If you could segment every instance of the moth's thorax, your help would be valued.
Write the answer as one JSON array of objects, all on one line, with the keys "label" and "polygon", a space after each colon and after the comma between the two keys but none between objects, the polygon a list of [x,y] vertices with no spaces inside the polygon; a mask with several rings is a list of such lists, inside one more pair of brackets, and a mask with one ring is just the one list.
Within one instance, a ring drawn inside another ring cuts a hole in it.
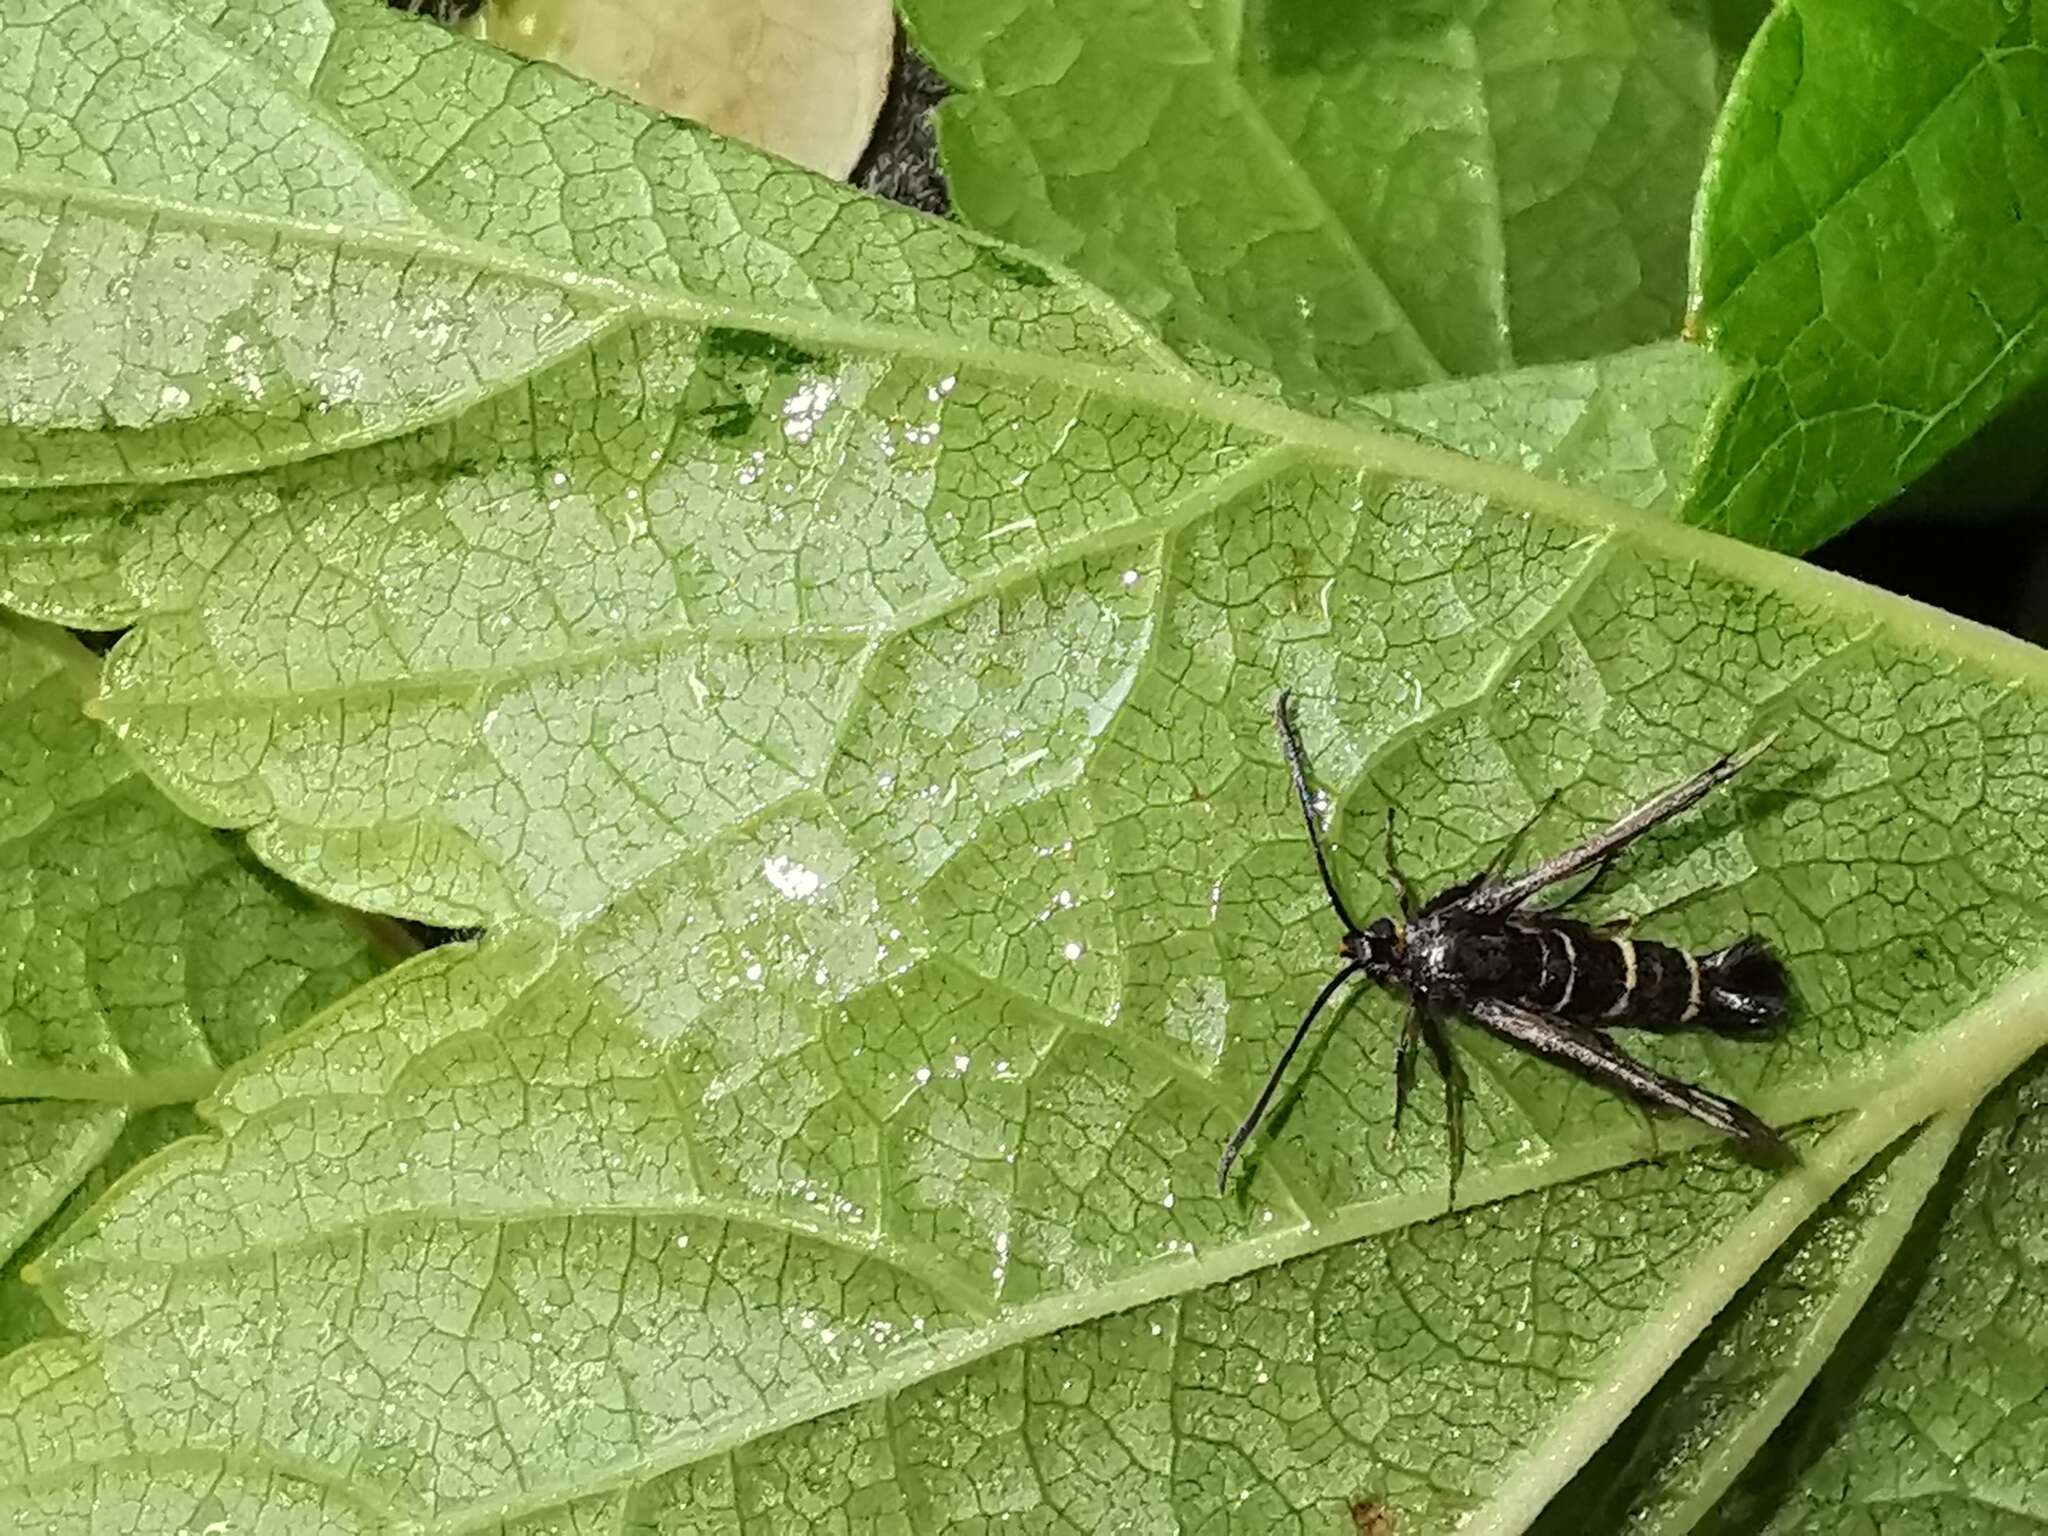
[{"label": "moth's thorax", "polygon": [[1416,991],[1425,994],[1441,994],[1461,989],[1461,984],[1457,938],[1453,931],[1435,916],[1423,916],[1408,929],[1403,979]]}]

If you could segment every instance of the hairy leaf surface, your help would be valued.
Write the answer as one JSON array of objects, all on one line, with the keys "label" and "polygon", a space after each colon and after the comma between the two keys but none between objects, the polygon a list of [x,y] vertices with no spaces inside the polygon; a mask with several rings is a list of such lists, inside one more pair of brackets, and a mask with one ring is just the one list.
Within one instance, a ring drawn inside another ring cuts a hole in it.
[{"label": "hairy leaf surface", "polygon": [[[1309,1521],[1379,1487],[1430,1523],[1510,1530],[1564,1481],[1780,1240],[1894,1136],[1993,1083],[2044,1036],[2047,667],[2037,652],[1529,473],[1228,390],[1186,367],[1098,294],[972,235],[888,210],[577,85],[362,7],[67,0],[54,22],[0,19],[0,54],[32,82],[3,190],[36,296],[0,311],[22,335],[89,334],[120,413],[90,411],[38,342],[13,407],[5,574],[12,601],[134,630],[114,651],[100,708],[163,787],[309,886],[373,908],[491,931],[392,972],[231,1078],[209,1108],[221,1133],[153,1158],[36,1264],[71,1338],[7,1362],[7,1497],[30,1523],[111,1507],[138,1525],[262,1509],[291,1528],[612,1521],[695,1476],[765,1530],[848,1472],[941,1527],[993,1487],[951,1451],[963,1419],[1083,1509],[1115,1494],[1120,1453],[1189,1521],[1246,1501]],[[1525,1197],[1448,1223],[1435,1098],[1388,1144],[1392,1005],[1369,997],[1330,1028],[1238,1184],[1215,1195],[1215,1151],[1328,962],[1333,942],[1267,719],[1278,688],[1294,687],[1355,903],[1376,906],[1383,808],[1401,807],[1404,857],[1431,885],[1470,870],[1558,792],[1531,845],[1551,848],[1767,729],[1777,743],[1734,790],[1635,851],[1608,895],[1676,941],[1719,942],[1754,927],[1789,957],[1803,1012],[1781,1042],[1653,1041],[1656,1056],[1789,1122],[1858,1108],[1785,1182],[1709,1157],[1562,1185],[1640,1156],[1645,1132],[1624,1106],[1460,1035],[1475,1081],[1466,1202]],[[1062,1354],[1107,1361],[1079,1469],[1039,1466],[1024,1407],[1072,1390]],[[190,82],[232,79],[247,120],[210,140]],[[1319,1386],[1325,1417],[1293,1423],[1266,1359]],[[1174,1427],[1191,1391],[1241,1437]],[[1217,1312],[1261,1319],[1254,1355],[1233,1355]],[[83,37],[127,38],[123,78]],[[64,138],[81,101],[108,120]]]}]

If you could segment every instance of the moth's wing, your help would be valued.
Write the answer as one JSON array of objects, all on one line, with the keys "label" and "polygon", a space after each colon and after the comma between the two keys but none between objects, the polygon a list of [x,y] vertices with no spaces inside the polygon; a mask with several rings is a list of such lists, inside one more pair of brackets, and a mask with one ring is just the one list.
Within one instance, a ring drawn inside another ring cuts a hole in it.
[{"label": "moth's wing", "polygon": [[1418,916],[1431,916],[1458,907],[1485,884],[1485,877],[1481,873],[1444,889],[1426,901]]},{"label": "moth's wing", "polygon": [[1775,734],[1724,757],[1693,778],[1676,785],[1633,808],[1607,828],[1519,874],[1484,884],[1456,902],[1459,910],[1475,914],[1498,914],[1519,907],[1552,885],[1615,855],[1638,837],[1689,808],[1738,773],[1773,743]]},{"label": "moth's wing", "polygon": [[1742,1105],[1710,1091],[1660,1073],[1626,1053],[1604,1034],[1500,1001],[1479,998],[1469,1005],[1471,1016],[1484,1029],[1520,1049],[1571,1070],[1590,1081],[1644,1105],[1686,1115],[1735,1140],[1772,1161],[1798,1162],[1797,1154],[1777,1132]]}]

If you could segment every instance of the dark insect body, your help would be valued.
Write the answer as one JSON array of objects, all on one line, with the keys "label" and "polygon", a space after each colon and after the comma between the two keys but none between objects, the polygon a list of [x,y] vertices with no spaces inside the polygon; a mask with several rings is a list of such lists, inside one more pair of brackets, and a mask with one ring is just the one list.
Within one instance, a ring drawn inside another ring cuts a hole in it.
[{"label": "dark insect body", "polygon": [[[1338,891],[1318,833],[1303,759],[1284,692],[1275,704],[1275,719],[1326,895],[1345,931],[1339,948],[1345,962],[1311,1003],[1249,1114],[1227,1143],[1218,1169],[1220,1190],[1316,1018],[1346,984],[1360,976],[1407,997],[1411,1008],[1396,1051],[1395,1130],[1412,1084],[1416,1042],[1424,1044],[1445,1087],[1453,1198],[1463,1157],[1462,1108],[1464,1084],[1443,1024],[1457,1014],[1524,1051],[1574,1071],[1644,1107],[1691,1116],[1772,1162],[1797,1159],[1780,1135],[1741,1104],[1648,1067],[1615,1045],[1606,1031],[1701,1029],[1738,1039],[1770,1032],[1786,1013],[1788,994],[1782,966],[1755,935],[1704,955],[1630,935],[1628,922],[1595,927],[1560,914],[1596,886],[1615,857],[1639,836],[1688,809],[1735,775],[1771,744],[1767,738],[1640,804],[1601,832],[1515,876],[1500,875],[1513,840],[1490,867],[1419,905],[1395,858],[1393,812],[1388,813],[1386,858],[1402,917],[1355,924]],[[1529,905],[1542,892],[1589,869],[1592,877],[1554,908]]]}]

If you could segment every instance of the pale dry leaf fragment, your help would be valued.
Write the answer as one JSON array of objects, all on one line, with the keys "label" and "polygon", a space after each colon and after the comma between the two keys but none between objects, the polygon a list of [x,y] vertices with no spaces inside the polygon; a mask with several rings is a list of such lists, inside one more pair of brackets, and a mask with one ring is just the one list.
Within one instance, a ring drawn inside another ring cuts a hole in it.
[{"label": "pale dry leaf fragment", "polygon": [[546,60],[663,111],[675,113],[837,179],[849,175],[868,141],[885,97],[895,26],[886,0],[507,0],[481,10],[472,25],[478,34],[517,53]]}]

